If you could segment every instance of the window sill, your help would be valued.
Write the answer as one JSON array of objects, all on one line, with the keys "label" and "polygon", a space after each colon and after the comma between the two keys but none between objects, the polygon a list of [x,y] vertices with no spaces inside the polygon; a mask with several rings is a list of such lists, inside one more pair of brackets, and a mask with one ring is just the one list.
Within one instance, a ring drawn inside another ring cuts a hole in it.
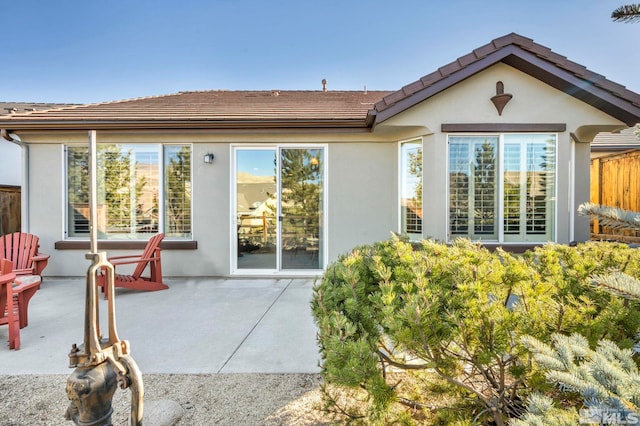
[{"label": "window sill", "polygon": [[[146,241],[98,241],[98,249],[107,250],[126,250],[130,249],[143,250],[146,246]],[[179,241],[165,240],[160,243],[160,249],[171,250],[193,250],[197,249],[197,241]],[[90,241],[77,241],[67,240],[65,241],[56,241],[54,247],[57,250],[90,250]]]},{"label": "window sill", "polygon": [[536,248],[545,244],[541,242],[539,243],[526,242],[520,243],[508,242],[510,243],[499,243],[482,243],[482,246],[486,248],[491,251],[501,248],[506,252],[520,254],[525,252]]}]

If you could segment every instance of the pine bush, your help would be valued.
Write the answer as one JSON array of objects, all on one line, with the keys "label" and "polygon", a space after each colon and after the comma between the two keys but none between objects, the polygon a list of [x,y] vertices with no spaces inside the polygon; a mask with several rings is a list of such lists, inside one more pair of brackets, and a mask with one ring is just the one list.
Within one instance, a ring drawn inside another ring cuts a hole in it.
[{"label": "pine bush", "polygon": [[[521,342],[521,337],[527,335],[547,342],[554,333],[582,333],[594,346],[601,338],[608,338],[631,348],[640,323],[638,302],[618,298],[592,285],[589,277],[614,271],[640,276],[639,252],[622,245],[586,244],[573,247],[551,244],[520,257],[498,250],[491,252],[467,240],[458,240],[449,245],[427,240],[415,245],[395,237],[389,240],[355,249],[329,266],[321,281],[313,288],[312,311],[319,330],[318,338],[322,359],[322,374],[325,382],[327,410],[357,422],[373,424],[438,423],[439,412],[455,406],[458,424],[479,424],[490,421],[503,426],[509,419],[526,415],[525,401],[532,390],[547,392],[552,389],[541,371],[532,366],[529,352]],[[435,382],[444,383],[447,395],[439,397],[428,389]],[[337,398],[337,392],[342,389],[347,394],[358,394],[356,398]]]}]

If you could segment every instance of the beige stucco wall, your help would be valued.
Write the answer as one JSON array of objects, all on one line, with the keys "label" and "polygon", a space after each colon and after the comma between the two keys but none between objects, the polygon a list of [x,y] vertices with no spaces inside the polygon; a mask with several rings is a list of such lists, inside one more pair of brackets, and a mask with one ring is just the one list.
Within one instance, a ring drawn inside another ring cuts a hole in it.
[{"label": "beige stucco wall", "polygon": [[0,185],[20,186],[22,178],[22,154],[21,147],[15,144],[0,138]]},{"label": "beige stucco wall", "polygon": [[[320,132],[298,133],[257,132],[242,134],[204,131],[124,133],[98,132],[98,142],[131,143],[193,143],[193,237],[198,243],[198,250],[166,250],[163,254],[163,269],[166,276],[223,276],[231,273],[232,235],[231,199],[232,146],[248,144],[320,144],[327,147],[327,193],[328,261],[332,261],[355,246],[388,238],[391,231],[398,231],[398,142],[413,137],[423,137],[424,220],[423,236],[447,240],[447,134],[441,132],[441,123],[566,123],[567,130],[558,135],[557,160],[558,168],[556,218],[557,242],[588,239],[588,220],[575,214],[578,204],[589,199],[589,134],[598,127],[604,130],[619,127],[621,123],[605,114],[506,65],[498,64],[378,125],[373,132],[330,134]],[[87,144],[87,132],[49,134],[26,133],[19,136],[31,146],[29,230],[41,236],[41,249],[52,256],[45,273],[51,276],[81,276],[88,266],[82,250],[54,250],[55,242],[64,239],[65,207],[64,144]],[[490,100],[495,93],[496,81],[503,81],[506,92],[514,95],[500,117]],[[203,154],[212,152],[216,157],[212,165],[203,164]],[[572,133],[583,139],[580,143],[572,143]],[[110,251],[109,255],[125,254]]]},{"label": "beige stucco wall", "polygon": [[357,245],[375,242],[389,238],[392,231],[398,231],[398,218],[397,143],[355,143],[333,144],[329,146],[329,180],[328,184],[329,202],[328,208],[329,252],[329,260],[334,260],[337,255],[345,253]]},{"label": "beige stucco wall", "polygon": [[[561,243],[589,239],[588,219],[576,215],[577,205],[589,200],[589,139],[573,144],[571,134],[591,135],[591,130],[599,127],[603,130],[623,126],[621,122],[578,100],[539,81],[507,65],[500,63],[411,108],[380,124],[381,130],[391,131],[395,128],[416,128],[416,136],[424,136],[423,170],[425,210],[422,235],[442,240],[448,240],[446,211],[447,199],[447,134],[441,131],[441,124],[478,123],[566,123],[566,131],[558,134],[557,159],[558,164],[556,218],[556,240]],[[500,117],[490,98],[496,94],[496,81],[504,82],[504,91],[513,95]],[[423,126],[422,135],[418,126]],[[572,155],[572,144],[576,149]],[[574,181],[573,193],[571,187]]]},{"label": "beige stucco wall", "polygon": [[[231,221],[232,146],[288,144],[315,144],[326,147],[327,169],[328,262],[355,246],[387,238],[397,227],[397,143],[364,133],[336,135],[301,134],[291,135],[221,135],[197,133],[177,135],[166,133],[136,135],[98,132],[98,143],[191,143],[193,151],[192,171],[193,175],[193,213],[192,220],[193,238],[198,244],[197,250],[163,250],[163,273],[168,276],[225,276],[231,273]],[[51,276],[79,276],[85,274],[89,263],[84,257],[86,250],[54,250],[55,242],[64,239],[65,174],[64,169],[64,145],[87,145],[87,133],[81,132],[54,136],[37,134],[22,135],[30,143],[31,159],[30,175],[33,184],[29,193],[30,204],[30,231],[41,237],[41,251],[53,255],[44,274]],[[213,165],[204,164],[203,159],[204,153],[212,153],[216,156]],[[109,256],[128,254],[123,251],[108,251]]]}]

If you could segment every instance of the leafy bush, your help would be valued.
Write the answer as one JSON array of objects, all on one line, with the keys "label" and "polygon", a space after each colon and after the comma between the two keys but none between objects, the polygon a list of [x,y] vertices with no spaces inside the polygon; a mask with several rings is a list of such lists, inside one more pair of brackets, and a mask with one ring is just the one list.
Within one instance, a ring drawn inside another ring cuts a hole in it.
[{"label": "leafy bush", "polygon": [[[528,352],[519,339],[526,334],[547,342],[553,333],[584,333],[592,344],[604,337],[631,345],[640,323],[638,304],[617,298],[590,285],[588,277],[615,269],[636,276],[640,275],[638,252],[621,245],[586,244],[575,247],[548,245],[520,257],[498,250],[493,253],[466,240],[457,240],[450,246],[427,240],[416,246],[395,238],[369,246],[359,247],[329,266],[322,280],[314,288],[312,308],[318,328],[324,381],[334,392],[325,399],[328,410],[375,424],[410,423],[420,414],[424,423],[425,411],[435,410],[429,383],[442,382],[450,397],[445,399],[439,407],[456,407],[458,424],[492,421],[501,426],[509,418],[520,416],[525,410],[523,400],[531,390],[549,390],[544,375],[531,367]],[[349,399],[335,397],[335,389],[359,390],[364,393],[349,407]],[[436,424],[438,415],[432,415],[429,421]]]}]

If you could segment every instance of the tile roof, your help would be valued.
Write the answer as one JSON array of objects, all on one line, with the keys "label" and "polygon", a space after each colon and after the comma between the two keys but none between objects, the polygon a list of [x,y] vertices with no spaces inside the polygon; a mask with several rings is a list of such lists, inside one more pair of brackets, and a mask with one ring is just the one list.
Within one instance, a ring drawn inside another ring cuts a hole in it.
[{"label": "tile roof", "polygon": [[381,122],[406,109],[499,62],[503,62],[579,99],[585,101],[631,126],[640,121],[640,95],[558,54],[526,37],[511,33],[484,45],[393,93],[386,96],[375,104],[376,123]]},{"label": "tile roof", "polygon": [[0,115],[16,114],[20,113],[57,108],[72,106],[77,104],[44,103],[19,102],[0,102]]},{"label": "tile roof", "polygon": [[44,122],[55,124],[56,128],[72,127],[97,128],[119,126],[170,127],[182,125],[192,127],[209,127],[216,123],[223,127],[250,127],[251,123],[262,126],[267,122],[274,126],[292,123],[301,127],[323,123],[327,125],[366,127],[365,119],[372,105],[390,92],[367,91],[275,91],[196,91],[95,104],[81,105],[68,108],[60,108],[44,111],[36,111],[12,116],[11,121],[23,128],[28,127],[30,123],[37,124]]},{"label": "tile roof", "polygon": [[624,129],[617,133],[607,132],[601,132],[596,135],[591,144],[591,151],[614,151],[634,149],[640,149],[640,137],[635,135],[636,127]]}]

